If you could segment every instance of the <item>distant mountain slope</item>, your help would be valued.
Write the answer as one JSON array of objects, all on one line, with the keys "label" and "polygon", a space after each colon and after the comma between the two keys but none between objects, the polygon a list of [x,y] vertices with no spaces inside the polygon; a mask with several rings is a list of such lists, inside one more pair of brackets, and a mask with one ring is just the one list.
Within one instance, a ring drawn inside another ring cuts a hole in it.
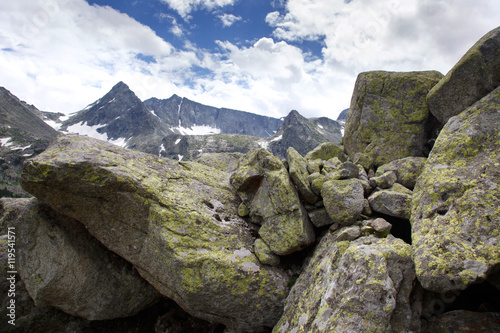
[{"label": "distant mountain slope", "polygon": [[6,89],[0,86],[0,196],[27,196],[27,193],[23,191],[19,185],[19,178],[24,160],[44,151],[52,139],[59,133],[44,122],[40,117],[41,112],[33,106],[21,101]]},{"label": "distant mountain slope", "polygon": [[156,98],[152,98],[144,101],[145,106],[166,123],[171,126],[172,130],[178,134],[239,134],[263,137],[268,137],[274,134],[282,122],[282,120],[241,111],[224,108],[217,108],[192,101],[188,99],[174,95],[168,99],[161,100]]},{"label": "distant mountain slope", "polygon": [[268,149],[275,155],[282,158],[286,158],[286,150],[290,147],[294,147],[302,156],[322,143],[327,142],[332,142],[336,144],[340,143],[342,139],[342,135],[341,131],[342,127],[339,123],[331,119],[325,117],[308,119],[299,114],[296,110],[292,110],[286,118],[281,126],[273,137],[269,138],[269,144]]},{"label": "distant mountain slope", "polygon": [[106,140],[125,147],[133,148],[142,140],[158,140],[165,136],[174,133],[158,117],[150,112],[136,95],[125,83],[119,82],[103,97],[75,114],[67,120],[62,123],[60,130],[64,132],[76,133]]}]

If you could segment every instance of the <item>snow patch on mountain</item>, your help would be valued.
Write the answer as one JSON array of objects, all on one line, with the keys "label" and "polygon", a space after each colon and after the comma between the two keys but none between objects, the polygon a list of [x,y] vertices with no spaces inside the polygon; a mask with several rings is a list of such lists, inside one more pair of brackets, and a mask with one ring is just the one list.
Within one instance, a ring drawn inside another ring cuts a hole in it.
[{"label": "snow patch on mountain", "polygon": [[72,125],[67,128],[67,132],[90,137],[109,142],[121,147],[125,147],[128,139],[122,138],[114,139],[109,139],[107,133],[99,133],[98,130],[104,126],[98,125],[89,126],[86,122],[83,122]]},{"label": "snow patch on mountain", "polygon": [[206,125],[195,125],[190,128],[181,127],[181,126],[171,129],[175,132],[177,132],[182,135],[201,135],[220,134],[221,130],[217,128],[208,126]]}]

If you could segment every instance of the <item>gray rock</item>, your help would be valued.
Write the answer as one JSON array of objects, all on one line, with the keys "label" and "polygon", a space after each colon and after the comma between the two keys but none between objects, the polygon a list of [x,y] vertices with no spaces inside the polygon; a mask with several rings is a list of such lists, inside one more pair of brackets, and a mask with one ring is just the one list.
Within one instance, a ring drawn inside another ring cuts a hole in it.
[{"label": "gray rock", "polygon": [[376,232],[382,234],[387,235],[390,231],[392,227],[392,224],[386,221],[385,219],[381,218],[376,218],[378,219],[368,221],[367,225],[373,227]]},{"label": "gray rock", "polygon": [[430,89],[442,78],[442,74],[434,71],[424,72],[408,72],[410,73],[377,71],[359,74],[354,90],[351,107],[346,122],[344,138],[344,149],[354,163],[361,164],[366,170],[383,165],[393,160],[411,156],[425,156],[428,151],[426,147],[427,139],[426,125],[429,113],[426,101],[426,97]]},{"label": "gray rock", "polygon": [[401,185],[396,183],[390,188],[372,193],[368,199],[371,209],[376,212],[404,219],[410,219],[412,200],[412,192]]},{"label": "gray rock", "polygon": [[305,201],[312,204],[316,202],[318,198],[311,188],[308,179],[309,173],[307,169],[307,162],[293,147],[289,147],[287,151],[287,159],[289,167],[289,173],[298,191],[302,197]]},{"label": "gray rock", "polygon": [[311,221],[314,226],[319,228],[324,226],[333,224],[334,222],[326,210],[326,208],[319,208],[321,209],[312,210],[308,212],[309,217]]},{"label": "gray rock", "polygon": [[256,150],[252,150],[242,158],[238,169],[231,177],[231,182],[250,209],[250,216],[253,222],[262,225],[258,234],[276,255],[286,255],[301,250],[314,242],[315,238],[314,231],[306,211],[301,202],[298,193],[293,184],[287,171],[279,159],[263,148]]},{"label": "gray rock", "polygon": [[471,332],[496,333],[500,332],[500,313],[488,312],[476,312],[461,310],[447,312],[442,314],[429,324],[424,333],[444,332]]},{"label": "gray rock", "polygon": [[331,142],[326,142],[319,145],[315,148],[307,153],[305,156],[306,159],[311,161],[319,159],[325,161],[327,161],[335,157],[337,157],[340,161],[345,162],[347,159],[347,157],[339,146]]},{"label": "gray rock", "polygon": [[187,162],[181,163],[126,149],[94,139],[75,136],[61,136],[54,141],[49,149],[25,165],[22,180],[23,187],[59,213],[75,219],[84,224],[92,235],[108,248],[133,264],[140,274],[163,295],[174,300],[193,316],[245,331],[254,331],[273,326],[281,314],[284,300],[288,292],[289,275],[279,269],[262,264],[252,252],[255,239],[247,223],[236,214],[240,201],[229,182],[229,175],[197,163]]},{"label": "gray rock", "polygon": [[283,316],[274,328],[273,333],[306,332],[420,332],[420,315],[418,307],[412,305],[411,297],[415,276],[411,255],[410,245],[391,236],[387,238],[378,238],[371,236],[358,238],[354,241],[334,242],[335,233],[329,233],[322,240],[313,257],[296,282],[288,296]]},{"label": "gray rock", "polygon": [[427,97],[430,112],[444,125],[453,116],[457,115],[492,91],[500,85],[500,27],[494,29],[481,38],[441,80],[432,88]]},{"label": "gray rock", "polygon": [[413,190],[416,183],[417,179],[423,171],[427,159],[423,157],[409,157],[397,160],[388,163],[381,166],[377,169],[376,176],[380,176],[385,173],[389,171],[394,171],[397,176],[396,182],[402,185],[411,190]]},{"label": "gray rock", "polygon": [[84,226],[76,221],[58,214],[49,207],[32,200],[17,222],[17,251],[22,254],[18,260],[20,274],[30,295],[37,307],[52,306],[72,315],[91,320],[105,320],[131,316],[159,301],[160,294],[144,280],[130,264],[107,249],[88,233]]},{"label": "gray rock", "polygon": [[279,265],[280,261],[280,258],[272,252],[269,246],[261,239],[257,239],[254,244],[254,250],[257,257],[260,261],[262,263],[266,265],[275,266]]},{"label": "gray rock", "polygon": [[372,188],[374,188],[378,187],[382,189],[386,189],[390,187],[395,183],[396,183],[397,177],[396,173],[393,171],[388,171],[378,176],[374,177],[369,180],[369,183]]},{"label": "gray rock", "polygon": [[337,180],[325,182],[322,188],[322,195],[325,207],[332,220],[342,225],[350,225],[356,221],[359,218],[364,206],[364,192],[363,187],[358,179],[348,179],[346,180]]},{"label": "gray rock", "polygon": [[418,277],[424,288],[438,292],[445,292],[451,290],[461,290],[472,284],[478,283],[488,278],[500,263],[500,209],[500,175],[498,169],[500,162],[500,134],[499,129],[500,120],[500,87],[456,117],[451,118],[441,131],[427,162],[414,190],[411,222],[412,226],[413,254]]},{"label": "gray rock", "polygon": [[221,171],[231,173],[237,169],[240,158],[243,156],[243,153],[239,153],[211,153],[210,154],[206,153],[201,155],[195,159],[195,162],[206,165]]}]

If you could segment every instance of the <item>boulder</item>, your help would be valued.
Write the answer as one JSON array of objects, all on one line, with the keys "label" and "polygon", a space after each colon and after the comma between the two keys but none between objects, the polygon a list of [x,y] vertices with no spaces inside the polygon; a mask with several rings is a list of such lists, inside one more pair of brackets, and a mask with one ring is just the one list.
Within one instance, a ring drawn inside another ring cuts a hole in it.
[{"label": "boulder", "polygon": [[428,153],[426,124],[429,114],[426,101],[426,97],[430,89],[442,78],[442,74],[434,71],[422,72],[392,72],[376,71],[362,73],[358,76],[352,97],[351,106],[345,127],[344,144],[344,149],[353,162],[361,164],[366,170],[383,165],[393,160],[411,156],[424,156]]},{"label": "boulder", "polygon": [[444,125],[453,116],[457,115],[492,91],[500,85],[500,27],[494,29],[481,38],[441,80],[432,88],[427,97],[430,112]]},{"label": "boulder", "polygon": [[345,226],[353,224],[360,216],[364,205],[364,190],[361,182],[357,179],[348,179],[346,180],[335,180],[324,182],[322,189],[322,195],[325,207],[332,220],[335,222]]},{"label": "boulder", "polygon": [[[410,302],[415,280],[415,274],[411,257],[410,245],[390,235],[386,238],[378,238],[371,236],[358,238],[353,241],[336,241],[337,234],[347,227],[336,232],[327,234],[322,240],[311,259],[297,280],[288,296],[283,316],[274,328],[272,333],[305,332],[419,332],[420,318],[419,308]],[[356,236],[359,235],[359,227],[350,227],[350,229],[357,228]]]},{"label": "boulder", "polygon": [[52,306],[72,315],[91,320],[105,320],[131,316],[159,301],[160,294],[144,280],[130,264],[107,249],[88,233],[84,226],[72,219],[60,215],[47,206],[39,204],[35,198],[19,218],[16,224],[17,240],[17,252],[22,254],[18,261],[19,271],[27,290],[37,307]]},{"label": "boulder", "polygon": [[309,182],[307,178],[309,174],[307,167],[307,162],[293,147],[289,147],[286,153],[289,167],[289,173],[298,191],[302,197],[306,202],[311,204],[315,203],[319,199],[316,195],[312,190]]},{"label": "boulder", "polygon": [[4,197],[0,199],[0,235],[7,234],[8,227],[13,227],[14,222],[17,218],[22,212],[26,206],[30,202],[30,198],[10,198]]},{"label": "boulder", "polygon": [[423,157],[409,157],[401,159],[392,161],[379,167],[374,175],[379,176],[389,171],[395,171],[397,178],[396,182],[402,185],[411,190],[413,189],[418,178],[422,172],[427,159]]},{"label": "boulder", "polygon": [[500,266],[500,175],[498,167],[500,166],[500,134],[499,130],[500,118],[500,87],[456,117],[451,118],[442,130],[414,190],[411,215],[413,254],[417,275],[424,288],[441,293],[451,290],[461,290],[472,284],[480,282],[488,278]]},{"label": "boulder", "polygon": [[317,209],[309,211],[308,210],[308,214],[312,223],[314,226],[319,228],[324,226],[333,224],[334,222],[324,207],[322,208]]},{"label": "boulder", "polygon": [[409,220],[410,219],[412,204],[412,191],[399,184],[395,183],[392,187],[372,193],[368,199],[372,211],[391,216]]},{"label": "boulder", "polygon": [[369,180],[369,185],[373,188],[374,188],[378,187],[382,189],[386,189],[390,187],[395,183],[397,179],[397,174],[393,171],[387,171],[379,176],[373,177]]},{"label": "boulder", "polygon": [[278,268],[262,265],[252,251],[255,239],[247,223],[237,213],[240,200],[229,182],[229,174],[192,162],[177,162],[122,148],[91,138],[75,136],[61,136],[54,140],[48,150],[25,165],[21,180],[23,188],[60,214],[70,217],[84,224],[91,234],[109,249],[133,264],[140,274],[163,295],[172,299],[193,316],[245,331],[257,331],[265,327],[272,327],[279,318],[288,290],[289,275]]},{"label": "boulder", "polygon": [[261,262],[262,263],[268,265],[275,266],[279,265],[280,262],[280,258],[272,252],[269,246],[261,239],[257,239],[254,244],[254,251],[256,255]]},{"label": "boulder", "polygon": [[249,208],[252,221],[263,226],[259,230],[259,235],[276,255],[286,255],[301,250],[314,242],[315,238],[314,231],[305,209],[302,204],[297,191],[294,186],[286,169],[279,159],[263,148],[250,151],[240,161],[239,167],[231,177],[231,182]]},{"label": "boulder", "polygon": [[339,146],[331,142],[326,142],[321,144],[314,149],[310,151],[305,155],[305,159],[311,161],[319,159],[324,161],[328,161],[332,158],[337,157],[340,161],[345,162],[347,159],[347,157]]}]

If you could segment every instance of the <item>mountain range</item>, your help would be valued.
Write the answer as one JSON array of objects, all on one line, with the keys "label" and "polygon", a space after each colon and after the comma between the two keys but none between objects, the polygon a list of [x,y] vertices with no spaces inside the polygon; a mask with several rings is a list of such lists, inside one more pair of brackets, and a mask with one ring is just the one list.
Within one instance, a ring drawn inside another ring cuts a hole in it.
[{"label": "mountain range", "polygon": [[180,160],[193,160],[206,153],[245,153],[253,148],[265,148],[280,158],[284,158],[288,147],[293,146],[299,153],[304,154],[324,142],[340,143],[342,139],[342,126],[334,120],[324,117],[307,119],[294,110],[286,117],[279,119],[226,108],[218,108],[206,105],[175,95],[167,99],[151,98],[142,102],[125,83],[119,82],[105,95],[81,110],[69,115],[38,110],[36,107],[20,100],[4,88],[0,88],[0,166],[3,170],[0,186],[0,191],[7,196],[16,196],[24,194],[17,182],[23,160],[43,151],[51,140],[59,133],[75,133],[105,140],[123,147],[137,150],[163,157]]}]

